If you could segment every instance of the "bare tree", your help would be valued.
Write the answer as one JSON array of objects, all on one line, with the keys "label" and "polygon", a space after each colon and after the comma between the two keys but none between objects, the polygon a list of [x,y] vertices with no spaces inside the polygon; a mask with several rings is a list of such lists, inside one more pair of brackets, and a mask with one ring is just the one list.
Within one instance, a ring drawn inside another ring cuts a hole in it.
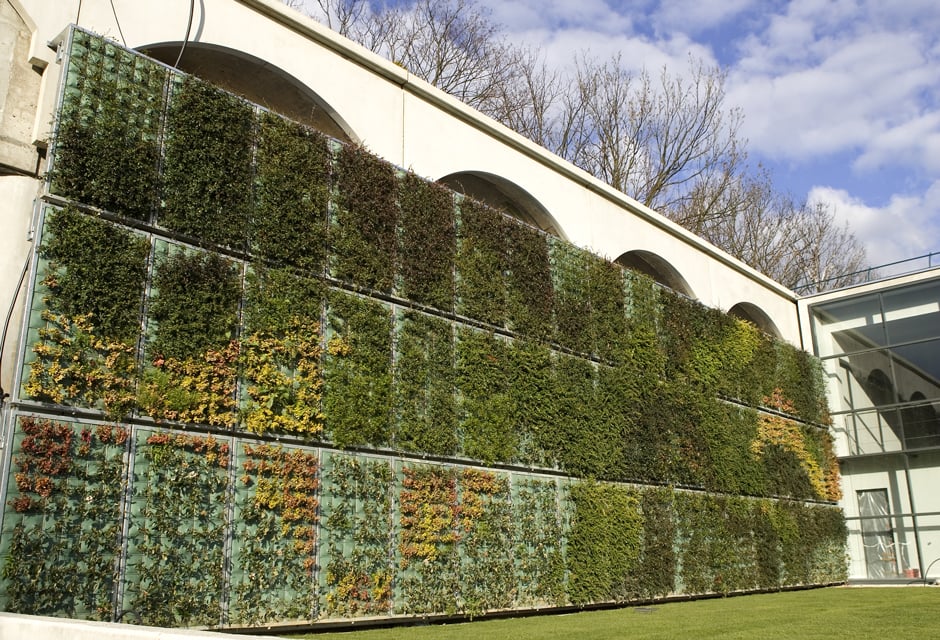
[{"label": "bare tree", "polygon": [[[602,63],[582,58],[577,65],[577,84],[583,108],[587,111],[590,134],[586,147],[567,154],[570,159],[603,180],[646,205],[667,215],[695,231],[700,231],[704,220],[717,214],[709,202],[718,200],[740,168],[744,157],[738,137],[741,115],[740,110],[725,108],[724,73],[691,60],[688,78],[672,76],[664,68],[655,82],[647,71],[636,74],[626,71],[618,55]],[[705,190],[712,198],[701,198]]]},{"label": "bare tree", "polygon": [[865,249],[850,230],[847,223],[839,225],[835,219],[835,212],[825,203],[811,203],[801,208],[795,224],[798,238],[795,249],[799,252],[794,258],[800,267],[800,279],[790,286],[802,293],[807,293],[855,284],[864,280],[864,268],[867,262]]}]

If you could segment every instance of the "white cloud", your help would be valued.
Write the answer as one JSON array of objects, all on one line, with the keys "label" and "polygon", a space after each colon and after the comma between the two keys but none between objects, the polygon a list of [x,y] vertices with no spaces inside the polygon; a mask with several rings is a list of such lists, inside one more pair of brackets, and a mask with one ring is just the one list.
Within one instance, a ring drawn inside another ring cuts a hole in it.
[{"label": "white cloud", "polygon": [[934,214],[940,209],[940,181],[936,181],[923,195],[915,196],[894,195],[884,207],[870,207],[844,190],[818,186],[811,189],[807,201],[829,204],[839,224],[846,223],[859,240],[865,245],[870,263],[874,266],[917,257],[938,249],[937,240],[940,236],[940,222]]},{"label": "white cloud", "polygon": [[934,108],[926,93],[940,81],[940,67],[928,59],[918,38],[910,34],[880,33],[865,34],[848,41],[814,65],[778,73],[753,73],[746,69],[735,69],[729,77],[729,101],[742,106],[747,117],[743,131],[753,150],[772,156],[795,159],[857,148],[864,155],[868,146],[885,133],[923,117],[923,111]]},{"label": "white cloud", "polygon": [[670,2],[663,2],[652,17],[652,22],[656,26],[657,32],[665,34],[679,32],[689,34],[695,34],[718,26],[733,20],[740,14],[753,6],[755,0],[674,0]]}]

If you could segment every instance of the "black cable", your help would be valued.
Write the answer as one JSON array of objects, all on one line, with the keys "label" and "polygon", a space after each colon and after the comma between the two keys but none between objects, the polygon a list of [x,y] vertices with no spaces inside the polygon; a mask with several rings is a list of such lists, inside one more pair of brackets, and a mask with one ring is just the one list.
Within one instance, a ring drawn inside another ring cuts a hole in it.
[{"label": "black cable", "polygon": [[123,45],[127,48],[127,45],[116,11],[113,0],[110,1],[112,10]]},{"label": "black cable", "polygon": [[178,66],[185,50],[190,36],[191,28],[194,14],[195,4],[195,0],[190,0],[190,8],[186,33],[183,40],[182,46],[177,59],[174,65],[174,68],[178,68]]},{"label": "black cable", "polygon": [[[7,332],[12,319],[13,312],[15,308],[17,299],[28,271],[31,256],[27,255],[26,261],[24,263],[18,282],[8,309],[5,321],[2,328],[2,333],[0,333],[0,373],[2,373],[2,358],[6,342]],[[2,407],[5,398],[7,394],[3,391],[2,385],[0,385],[0,407]]]}]

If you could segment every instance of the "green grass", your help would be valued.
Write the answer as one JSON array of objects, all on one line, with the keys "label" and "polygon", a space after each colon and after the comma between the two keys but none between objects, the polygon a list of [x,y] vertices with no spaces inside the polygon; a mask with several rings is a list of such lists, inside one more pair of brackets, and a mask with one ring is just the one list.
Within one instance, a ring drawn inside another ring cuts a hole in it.
[{"label": "green grass", "polygon": [[532,640],[557,639],[596,640],[753,639],[846,638],[852,640],[896,640],[933,638],[940,632],[940,588],[855,587],[835,588],[663,604],[625,609],[442,625],[415,626],[352,632],[310,634],[291,637],[324,640],[504,640]]}]

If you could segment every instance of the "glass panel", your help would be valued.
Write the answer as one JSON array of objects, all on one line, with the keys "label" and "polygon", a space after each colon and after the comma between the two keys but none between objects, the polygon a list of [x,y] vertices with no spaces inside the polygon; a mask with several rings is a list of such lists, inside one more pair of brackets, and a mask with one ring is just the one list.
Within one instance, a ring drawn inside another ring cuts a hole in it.
[{"label": "glass panel", "polygon": [[923,285],[907,287],[885,293],[883,298],[885,314],[887,335],[891,343],[895,344],[936,337],[940,331],[940,282],[932,282]]},{"label": "glass panel", "polygon": [[841,357],[833,361],[838,364],[828,365],[829,370],[837,377],[844,406],[843,409],[861,409],[895,404],[903,400],[898,394],[891,376],[892,368],[891,354],[886,350],[880,350]]},{"label": "glass panel", "polygon": [[900,412],[903,421],[906,444],[908,448],[919,448],[940,446],[940,414],[934,404],[928,402],[902,408]]},{"label": "glass panel", "polygon": [[814,333],[818,355],[823,357],[840,353],[846,353],[883,345],[886,343],[879,301],[876,294],[858,298],[814,306],[812,309]]},{"label": "glass panel", "polygon": [[[901,401],[912,401],[928,399],[940,399],[940,340],[934,340],[929,342],[893,348],[894,371],[897,387],[897,392]],[[935,334],[940,333],[940,319],[933,328]]]},{"label": "glass panel", "polygon": [[845,416],[846,431],[849,443],[850,455],[858,455],[878,453],[901,450],[900,422],[897,410],[871,411],[852,414]]},{"label": "glass panel", "polygon": [[859,509],[861,530],[868,578],[883,578],[896,577],[898,573],[898,562],[897,551],[890,519],[887,492],[886,488],[874,490],[860,491],[857,494]]}]

